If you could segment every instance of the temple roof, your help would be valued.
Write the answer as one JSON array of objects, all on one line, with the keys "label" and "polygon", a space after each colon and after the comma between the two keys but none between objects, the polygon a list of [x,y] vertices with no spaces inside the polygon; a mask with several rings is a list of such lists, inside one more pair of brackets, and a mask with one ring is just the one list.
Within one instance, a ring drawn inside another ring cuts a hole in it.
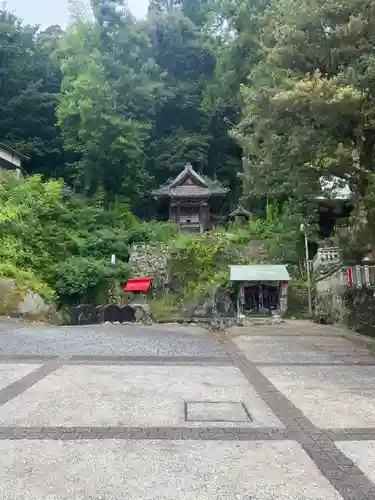
[{"label": "temple roof", "polygon": [[319,180],[322,193],[320,196],[316,197],[317,200],[348,200],[352,197],[352,193],[348,183],[341,179],[335,176],[328,177],[320,177]]},{"label": "temple roof", "polygon": [[232,211],[229,215],[229,217],[241,216],[245,216],[251,218],[253,215],[254,214],[250,212],[243,208],[242,205],[238,205],[237,208]]},{"label": "temple roof", "polygon": [[180,198],[207,198],[214,195],[224,195],[229,189],[217,186],[209,186],[207,182],[196,172],[190,164],[187,164],[183,170],[175,179],[164,186],[152,192],[153,196],[157,198],[163,197]]}]

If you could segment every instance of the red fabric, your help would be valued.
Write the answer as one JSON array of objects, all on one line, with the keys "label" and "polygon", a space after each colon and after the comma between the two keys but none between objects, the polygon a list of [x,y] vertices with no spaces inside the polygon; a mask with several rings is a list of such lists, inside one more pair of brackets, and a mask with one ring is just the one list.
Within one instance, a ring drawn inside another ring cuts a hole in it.
[{"label": "red fabric", "polygon": [[348,285],[351,289],[353,286],[353,269],[349,267],[347,271],[347,275]]},{"label": "red fabric", "polygon": [[144,293],[148,291],[150,287],[152,282],[152,278],[135,278],[131,279],[128,279],[127,283],[124,289],[124,291],[129,292],[144,292]]}]

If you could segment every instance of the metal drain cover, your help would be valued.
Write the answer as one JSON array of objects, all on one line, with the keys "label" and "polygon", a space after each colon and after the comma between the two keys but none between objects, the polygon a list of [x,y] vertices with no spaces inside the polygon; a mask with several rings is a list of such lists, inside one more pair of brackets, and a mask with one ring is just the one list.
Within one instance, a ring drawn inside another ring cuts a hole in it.
[{"label": "metal drain cover", "polygon": [[193,422],[248,422],[252,421],[251,417],[244,403],[243,402],[223,401],[187,401],[185,404],[185,420]]}]

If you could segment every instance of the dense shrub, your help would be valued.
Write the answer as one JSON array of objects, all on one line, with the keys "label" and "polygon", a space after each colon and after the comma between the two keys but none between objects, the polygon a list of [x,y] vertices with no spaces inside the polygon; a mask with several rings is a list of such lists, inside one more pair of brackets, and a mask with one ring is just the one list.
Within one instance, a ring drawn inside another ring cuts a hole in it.
[{"label": "dense shrub", "polygon": [[[109,281],[114,279],[125,280],[129,274],[127,263],[129,254],[128,242],[130,234],[136,233],[138,223],[125,204],[114,206],[110,209],[105,209],[92,200],[85,199],[72,192],[60,181],[53,180],[44,183],[39,175],[18,181],[10,174],[2,173],[0,180],[0,276],[15,279],[19,284],[33,289],[50,301],[53,297],[60,305],[88,300],[104,289],[108,288]],[[117,260],[115,267],[110,264],[112,253],[116,254]]]}]

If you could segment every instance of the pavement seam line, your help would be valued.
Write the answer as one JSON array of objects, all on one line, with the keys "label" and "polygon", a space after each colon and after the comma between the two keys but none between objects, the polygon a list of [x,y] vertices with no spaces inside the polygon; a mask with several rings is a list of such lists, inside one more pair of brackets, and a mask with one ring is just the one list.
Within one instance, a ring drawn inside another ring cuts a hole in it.
[{"label": "pavement seam line", "polygon": [[276,428],[218,427],[127,427],[114,426],[112,427],[80,426],[70,427],[0,427],[0,440],[21,440],[25,439],[56,440],[98,440],[111,439],[134,440],[198,440],[247,441],[294,440],[294,436],[290,436],[287,430]]},{"label": "pavement seam line", "polygon": [[[178,365],[212,365],[216,366],[227,365],[232,366],[233,362],[227,355],[223,356],[133,356],[95,356],[72,355],[68,357],[62,358],[65,365],[136,365]],[[30,356],[0,355],[0,363],[25,363],[36,364],[45,363],[57,357],[38,355]]]},{"label": "pavement seam line", "polygon": [[[28,427],[20,426],[0,426],[0,440],[41,439],[51,440],[66,439],[70,440],[79,439],[140,439],[144,440],[160,439],[183,440],[187,439],[216,440],[235,440],[239,441],[258,440],[290,440],[297,441],[302,440],[300,431],[292,431],[284,428],[272,427],[238,427],[184,426],[137,427],[133,426],[47,426],[43,427],[33,426]],[[375,429],[360,429],[357,433],[357,429],[326,429],[314,435],[316,439],[330,439],[334,441],[375,440]]]},{"label": "pavement seam line", "polygon": [[31,387],[58,369],[62,366],[66,358],[56,357],[57,358],[51,359],[28,374],[12,383],[0,390],[0,407],[25,392]]}]

